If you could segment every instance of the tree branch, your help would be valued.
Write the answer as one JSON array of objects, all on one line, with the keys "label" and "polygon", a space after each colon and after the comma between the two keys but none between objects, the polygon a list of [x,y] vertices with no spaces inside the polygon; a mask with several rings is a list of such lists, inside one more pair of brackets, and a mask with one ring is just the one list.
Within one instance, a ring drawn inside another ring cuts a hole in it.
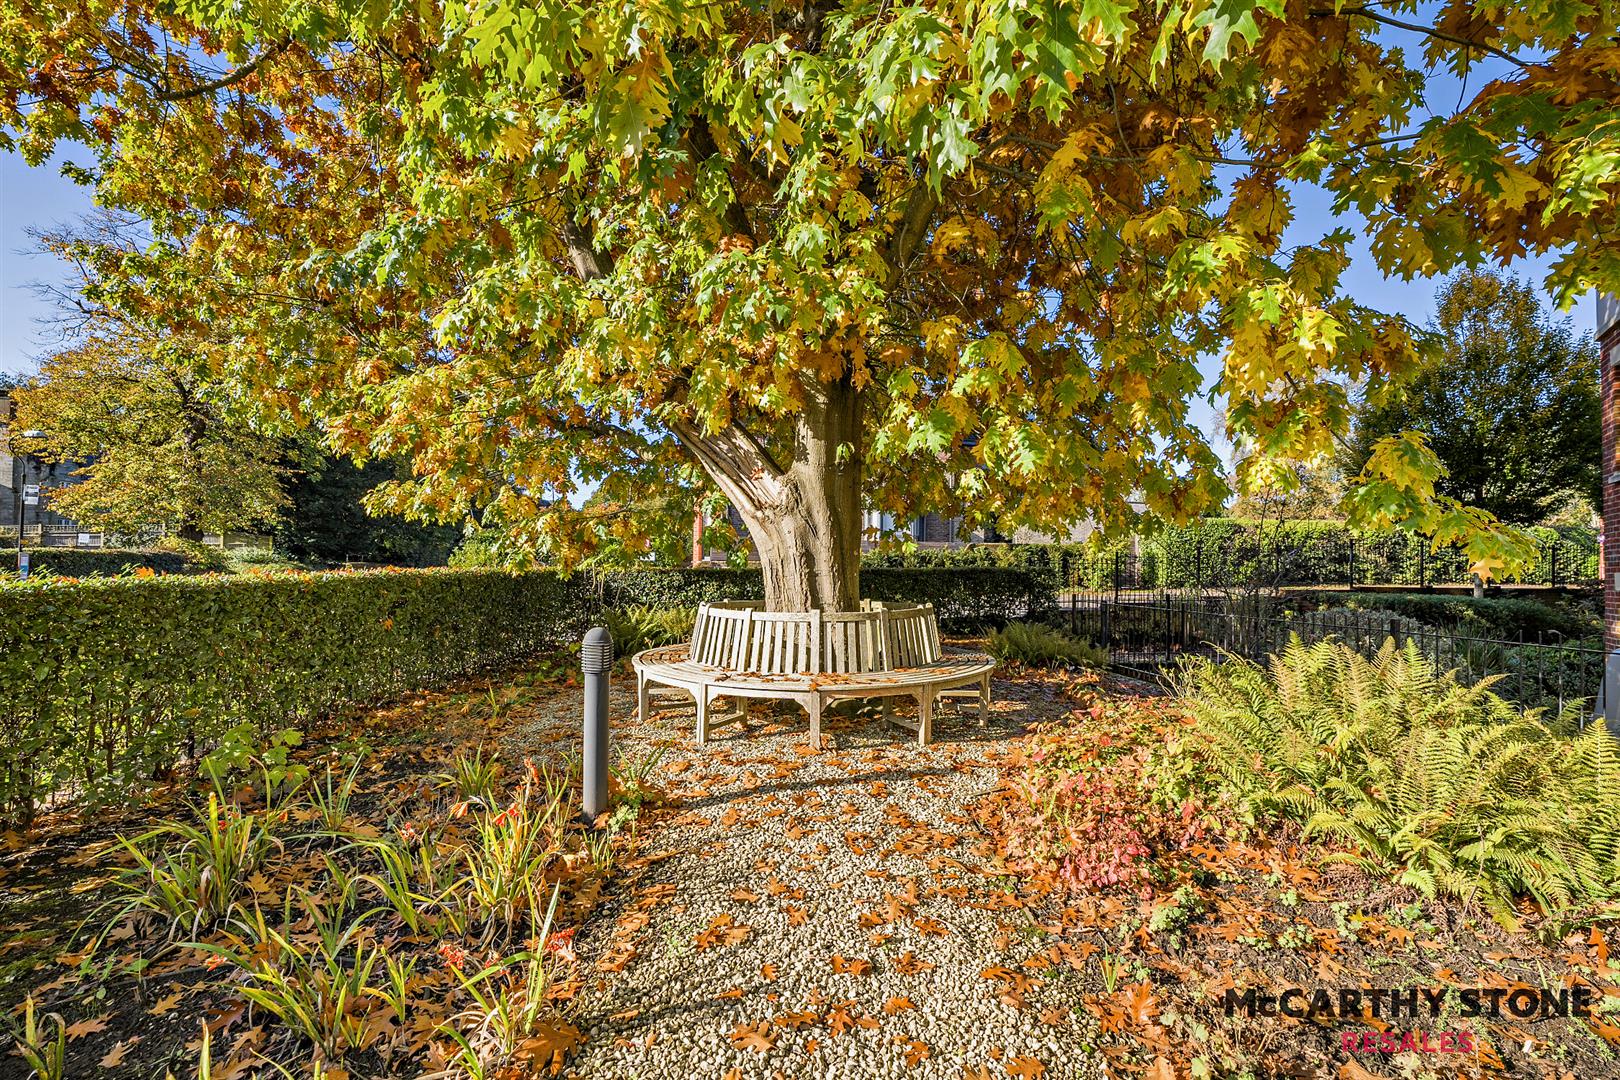
[{"label": "tree branch", "polygon": [[292,43],[291,38],[283,38],[269,46],[256,57],[231,72],[216,79],[179,90],[161,90],[155,92],[156,100],[168,102],[181,101],[209,94],[228,87],[250,76],[265,62],[285,51]]},{"label": "tree branch", "polygon": [[1310,12],[1312,17],[1345,17],[1356,16],[1397,28],[1421,34],[1471,49],[1476,49],[1508,61],[1526,70],[1532,68],[1532,64],[1502,49],[1428,26],[1402,21],[1359,6],[1342,8],[1336,11],[1328,10],[1314,10]]},{"label": "tree branch", "polygon": [[609,254],[597,251],[587,230],[575,222],[570,214],[566,212],[558,230],[577,273],[582,281],[587,282],[610,275],[613,270],[613,260]]}]

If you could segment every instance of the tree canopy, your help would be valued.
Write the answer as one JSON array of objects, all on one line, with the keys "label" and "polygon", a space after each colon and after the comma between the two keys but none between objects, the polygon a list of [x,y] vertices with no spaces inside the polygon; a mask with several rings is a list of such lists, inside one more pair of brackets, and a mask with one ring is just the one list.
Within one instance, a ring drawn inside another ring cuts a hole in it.
[{"label": "tree canopy", "polygon": [[16,432],[39,432],[38,437],[18,437],[18,445],[46,460],[82,463],[73,475],[78,482],[48,491],[50,508],[81,523],[132,535],[165,525],[184,538],[251,528],[272,521],[285,500],[280,488],[279,445],[228,414],[184,358],[174,356],[164,344],[135,336],[118,340],[98,336],[46,358],[37,377],[14,392]]},{"label": "tree canopy", "polygon": [[1574,494],[1601,504],[1602,432],[1598,350],[1590,337],[1577,338],[1567,321],[1549,318],[1529,284],[1488,272],[1463,272],[1449,280],[1439,295],[1436,324],[1444,344],[1394,400],[1361,407],[1344,460],[1350,471],[1360,470],[1377,441],[1408,429],[1424,432],[1447,474],[1437,482],[1437,491],[1514,523],[1537,524]]},{"label": "tree canopy", "polygon": [[[523,547],[573,555],[636,523],[611,509],[652,488],[710,483],[738,509],[758,545],[773,606],[851,603],[863,505],[907,516],[961,502],[971,519],[1049,527],[1090,515],[1111,528],[1132,525],[1134,495],[1151,515],[1180,520],[1220,505],[1230,493],[1205,435],[1188,419],[1201,355],[1220,354],[1230,434],[1248,448],[1238,485],[1275,484],[1297,461],[1325,459],[1349,421],[1351,381],[1377,396],[1416,366],[1427,344],[1404,320],[1369,310],[1340,287],[1352,234],[1340,227],[1285,246],[1295,182],[1318,182],[1365,218],[1378,267],[1398,276],[1435,275],[1483,258],[1562,251],[1549,283],[1562,300],[1620,281],[1620,235],[1607,228],[1620,192],[1620,83],[1610,7],[1600,2],[1348,5],[1282,0],[847,2],[478,2],[152,5],[91,0],[0,8],[0,115],[8,143],[38,162],[65,138],[93,147],[97,200],[145,217],[156,243],[101,259],[100,300],[159,314],[204,362],[295,422],[318,422],[335,451],[412,459],[415,475],[373,497],[377,507],[453,517],[476,512]],[[1432,490],[1442,468],[1419,436],[1381,444],[1346,506],[1362,524],[1400,524],[1464,543],[1486,572],[1523,553],[1519,536]],[[1427,100],[1427,69],[1474,73],[1485,60],[1509,73],[1470,81],[1465,101]]]}]

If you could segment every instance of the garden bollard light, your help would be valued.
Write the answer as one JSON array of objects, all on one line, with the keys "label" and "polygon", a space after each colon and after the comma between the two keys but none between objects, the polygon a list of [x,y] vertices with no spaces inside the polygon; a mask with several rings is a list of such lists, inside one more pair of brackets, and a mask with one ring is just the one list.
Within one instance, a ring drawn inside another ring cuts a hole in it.
[{"label": "garden bollard light", "polygon": [[582,791],[582,810],[588,822],[593,822],[607,809],[608,752],[609,731],[608,718],[609,671],[613,660],[612,640],[604,627],[594,627],[584,634],[581,651],[584,692]]}]

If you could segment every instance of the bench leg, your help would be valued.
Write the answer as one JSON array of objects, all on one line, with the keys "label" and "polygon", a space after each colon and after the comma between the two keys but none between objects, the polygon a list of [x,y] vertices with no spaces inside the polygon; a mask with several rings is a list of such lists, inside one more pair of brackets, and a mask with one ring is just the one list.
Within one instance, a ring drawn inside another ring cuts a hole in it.
[{"label": "bench leg", "polygon": [[637,673],[637,720],[644,723],[649,719],[650,703],[650,690],[647,678],[644,673]]},{"label": "bench leg", "polygon": [[990,698],[990,677],[988,673],[981,678],[980,685],[979,712],[979,726],[983,728],[987,727]]},{"label": "bench leg", "polygon": [[699,746],[704,744],[708,741],[710,694],[709,687],[705,686],[699,688],[694,697],[697,714],[696,739]]},{"label": "bench leg", "polygon": [[919,746],[927,746],[931,741],[932,733],[934,695],[933,688],[925,687],[917,694],[918,704],[918,722],[917,737]]},{"label": "bench leg", "polygon": [[809,717],[809,744],[812,749],[818,751],[822,749],[821,721],[822,709],[822,699],[820,693],[813,693],[806,698],[806,706]]}]

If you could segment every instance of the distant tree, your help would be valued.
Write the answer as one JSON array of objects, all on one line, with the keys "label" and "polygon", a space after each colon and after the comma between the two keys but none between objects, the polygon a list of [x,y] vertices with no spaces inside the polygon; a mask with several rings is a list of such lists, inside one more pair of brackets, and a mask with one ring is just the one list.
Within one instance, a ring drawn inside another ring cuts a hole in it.
[{"label": "distant tree", "polygon": [[460,530],[452,526],[419,524],[397,515],[369,513],[362,500],[380,485],[400,478],[400,465],[386,461],[372,461],[363,465],[313,449],[305,449],[285,475],[282,485],[287,506],[273,532],[277,548],[300,561],[327,563],[353,561],[412,566],[443,565],[461,537]]},{"label": "distant tree", "polygon": [[1344,477],[1337,465],[1330,462],[1316,467],[1297,463],[1288,468],[1286,481],[1275,486],[1241,494],[1227,510],[1231,517],[1264,520],[1341,520],[1344,515],[1339,505],[1344,493]]},{"label": "distant tree", "polygon": [[185,539],[260,526],[272,521],[286,500],[281,489],[280,445],[232,415],[188,361],[161,342],[132,333],[120,337],[96,336],[45,359],[38,378],[16,391],[15,432],[41,431],[39,438],[18,438],[18,446],[50,462],[85,462],[74,475],[80,482],[47,492],[53,511],[111,532],[135,533],[165,525]]},{"label": "distant tree", "polygon": [[1448,474],[1436,484],[1437,491],[1514,523],[1536,523],[1577,495],[1596,501],[1600,498],[1601,406],[1598,383],[1599,355],[1591,337],[1575,335],[1567,320],[1553,319],[1543,311],[1536,290],[1514,278],[1487,271],[1465,271],[1450,278],[1439,293],[1436,328],[1446,341],[1442,353],[1421,368],[1402,394],[1360,404],[1349,446],[1340,461],[1349,475],[1361,471],[1378,439],[1406,430],[1422,431]]},{"label": "distant tree", "polygon": [[0,371],[0,393],[8,392],[25,384],[25,377],[20,374],[6,371]]}]

